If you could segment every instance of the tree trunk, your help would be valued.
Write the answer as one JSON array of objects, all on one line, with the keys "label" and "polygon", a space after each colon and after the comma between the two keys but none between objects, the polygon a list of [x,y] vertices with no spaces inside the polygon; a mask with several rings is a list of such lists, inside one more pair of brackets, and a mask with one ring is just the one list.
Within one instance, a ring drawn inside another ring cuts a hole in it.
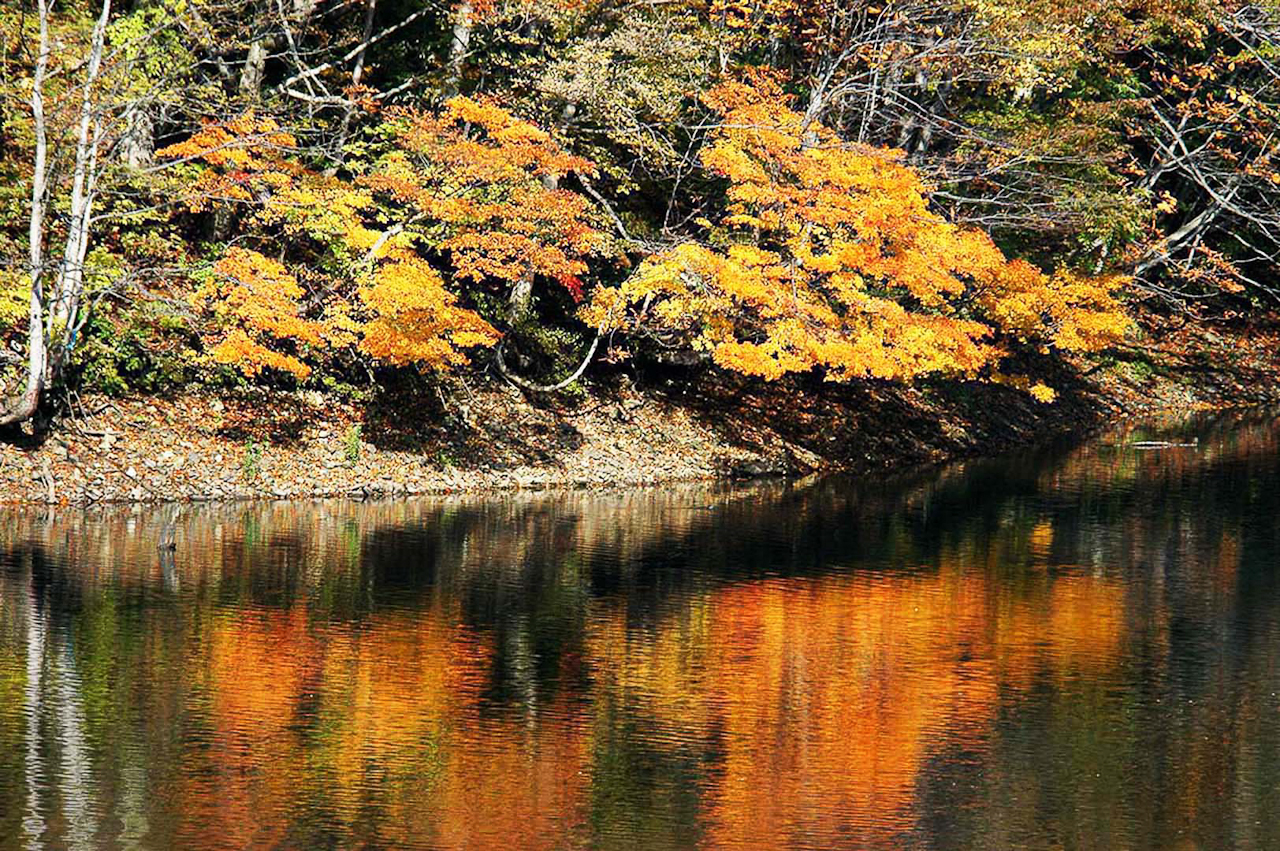
[{"label": "tree trunk", "polygon": [[518,280],[513,286],[509,298],[509,321],[513,327],[518,326],[527,316],[531,306],[533,283],[533,275],[526,275]]},{"label": "tree trunk", "polygon": [[52,290],[52,303],[46,311],[43,246],[45,234],[48,145],[43,90],[50,50],[48,26],[49,0],[37,0],[40,19],[40,50],[34,75],[31,102],[36,139],[29,232],[29,257],[32,292],[29,307],[27,388],[0,411],[0,427],[30,421],[38,410],[43,392],[57,377],[69,344],[84,284],[84,262],[87,252],[96,184],[97,158],[103,135],[102,122],[94,116],[94,93],[101,67],[111,0],[104,0],[93,31],[76,136],[76,152],[69,212],[70,226],[59,269]]},{"label": "tree trunk", "polygon": [[155,146],[154,139],[154,123],[144,103],[139,101],[131,104],[126,108],[123,119],[125,129],[121,140],[120,151],[120,160],[133,169],[140,169],[152,163]]},{"label": "tree trunk", "polygon": [[373,27],[376,11],[377,0],[367,0],[366,11],[360,48],[357,54],[352,74],[352,86],[358,86],[361,81],[366,61],[367,49],[373,34]]},{"label": "tree trunk", "polygon": [[39,15],[39,52],[33,76],[31,100],[35,138],[35,149],[29,227],[29,256],[31,291],[29,310],[27,375],[25,391],[0,410],[0,426],[14,425],[30,419],[38,408],[44,385],[47,357],[45,345],[43,277],[43,245],[47,175],[47,130],[44,109],[43,88],[49,60],[48,0],[37,0]]},{"label": "tree trunk", "polygon": [[97,156],[101,141],[101,122],[95,120],[94,92],[101,67],[107,25],[110,13],[111,0],[103,0],[101,12],[94,28],[81,105],[76,141],[76,153],[70,207],[71,222],[56,287],[56,295],[51,317],[53,332],[58,333],[64,345],[72,329],[84,284],[84,262],[87,252],[93,204],[96,187]]},{"label": "tree trunk", "polygon": [[265,38],[260,36],[250,43],[240,76],[239,85],[240,94],[250,101],[256,102],[261,99],[261,91],[264,78],[267,53]]},{"label": "tree trunk", "polygon": [[460,0],[455,13],[455,18],[448,58],[446,82],[444,92],[446,98],[457,95],[460,90],[462,73],[472,33],[474,12],[472,0]]}]

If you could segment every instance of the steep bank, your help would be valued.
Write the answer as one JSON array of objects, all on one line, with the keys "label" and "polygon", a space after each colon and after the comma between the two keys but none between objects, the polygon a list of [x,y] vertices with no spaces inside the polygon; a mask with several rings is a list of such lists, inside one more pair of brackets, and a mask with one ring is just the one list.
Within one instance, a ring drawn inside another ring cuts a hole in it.
[{"label": "steep bank", "polygon": [[764,383],[700,371],[657,370],[641,376],[604,375],[581,401],[530,399],[495,378],[448,401],[430,392],[381,397],[360,404],[309,393],[251,391],[121,399],[90,397],[80,400],[42,441],[22,434],[0,444],[0,502],[68,504],[425,493],[523,488],[634,486],[723,477],[875,469],[999,451],[1151,410],[1266,403],[1280,399],[1280,338],[1273,329],[1232,329],[1147,319],[1142,344],[1091,363],[1061,364],[1047,359],[1022,366],[1059,389],[1059,400],[1046,406],[1011,388],[973,382],[941,382],[906,388],[868,381],[846,386],[818,382]]}]

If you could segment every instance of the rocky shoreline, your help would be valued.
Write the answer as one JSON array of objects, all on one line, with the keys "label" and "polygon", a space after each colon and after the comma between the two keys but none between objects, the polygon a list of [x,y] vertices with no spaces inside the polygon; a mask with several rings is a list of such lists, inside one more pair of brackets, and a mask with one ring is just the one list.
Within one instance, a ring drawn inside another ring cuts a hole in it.
[{"label": "rocky shoreline", "polygon": [[[588,488],[649,485],[820,469],[828,465],[798,447],[779,446],[771,454],[728,444],[685,411],[636,396],[568,415],[540,410],[517,396],[494,387],[479,394],[479,414],[493,423],[494,409],[503,409],[504,431],[525,436],[525,444],[515,452],[493,443],[488,457],[454,457],[454,443],[406,448],[370,442],[357,409],[321,397],[301,398],[292,394],[217,397],[196,395],[166,399],[85,399],[86,416],[67,419],[45,442],[0,443],[0,504],[36,503],[74,505],[104,503],[387,496],[569,487]],[[280,436],[259,416],[258,409],[288,403],[299,415]]]},{"label": "rocky shoreline", "polygon": [[1059,369],[1052,381],[1064,391],[1053,405],[1040,404],[1017,390],[979,382],[947,382],[910,388],[878,383],[784,385],[685,374],[650,377],[642,387],[618,375],[576,400],[530,399],[496,378],[448,396],[437,391],[356,402],[315,393],[245,389],[217,393],[197,388],[175,397],[78,398],[41,440],[25,432],[0,439],[0,504],[72,505],[476,493],[537,489],[642,487],[677,482],[899,468],[997,452],[1072,433],[1081,434],[1132,415],[1280,402],[1280,334],[1246,338],[1195,327],[1180,334],[1151,333],[1139,359],[1033,366],[1037,370]]}]

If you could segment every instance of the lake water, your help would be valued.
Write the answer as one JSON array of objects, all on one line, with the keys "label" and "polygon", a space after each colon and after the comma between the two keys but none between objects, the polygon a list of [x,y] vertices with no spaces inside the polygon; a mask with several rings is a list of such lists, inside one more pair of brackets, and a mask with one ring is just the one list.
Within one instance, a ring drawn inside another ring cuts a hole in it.
[{"label": "lake water", "polygon": [[[1092,441],[896,479],[430,500],[113,509],[0,511],[0,848],[816,848],[1280,848],[1280,423],[1264,414],[1217,414],[1112,432]],[[1153,437],[1198,445],[1138,450],[1131,442]]]}]

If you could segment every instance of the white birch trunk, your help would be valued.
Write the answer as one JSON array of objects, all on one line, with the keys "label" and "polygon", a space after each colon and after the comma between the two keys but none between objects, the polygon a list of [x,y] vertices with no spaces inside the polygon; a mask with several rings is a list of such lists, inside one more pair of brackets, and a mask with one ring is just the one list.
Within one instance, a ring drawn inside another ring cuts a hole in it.
[{"label": "white birch trunk", "polygon": [[29,257],[31,292],[29,307],[28,348],[28,366],[26,387],[23,393],[0,411],[0,426],[24,422],[34,415],[43,391],[47,360],[44,320],[43,265],[43,243],[47,181],[47,133],[43,95],[50,50],[48,24],[49,0],[37,0],[39,16],[39,51],[33,77],[31,100],[35,138],[35,147],[29,227]]},{"label": "white birch trunk", "polygon": [[110,13],[111,0],[103,0],[101,12],[93,31],[91,49],[87,68],[76,139],[76,153],[70,207],[71,226],[68,235],[59,277],[51,320],[50,338],[65,342],[84,286],[84,262],[87,252],[96,180],[97,155],[101,140],[100,126],[94,119],[94,94],[102,62],[106,29]]}]

